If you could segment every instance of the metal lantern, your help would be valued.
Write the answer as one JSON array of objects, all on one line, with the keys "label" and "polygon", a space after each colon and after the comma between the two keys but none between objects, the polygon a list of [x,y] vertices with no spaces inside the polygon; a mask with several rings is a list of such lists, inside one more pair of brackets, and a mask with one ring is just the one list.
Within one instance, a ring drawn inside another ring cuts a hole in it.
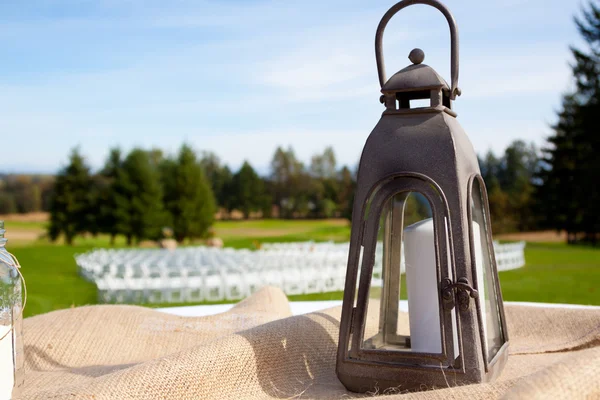
[{"label": "metal lantern", "polygon": [[[390,388],[401,390],[421,390],[489,381],[499,375],[508,357],[508,338],[494,252],[486,191],[472,144],[457,121],[451,102],[461,93],[458,87],[458,34],[454,19],[446,7],[435,0],[404,0],[392,7],[382,18],[376,33],[376,60],[385,111],[367,140],[360,161],[353,213],[351,241],[341,321],[337,363],[337,376],[348,389],[359,392],[384,390]],[[430,5],[442,12],[451,26],[451,86],[430,67],[423,64],[424,52],[418,48],[408,55],[412,64],[386,79],[382,53],[382,35],[389,20],[398,11],[412,4]],[[415,107],[410,101],[425,99],[427,106]]]}]

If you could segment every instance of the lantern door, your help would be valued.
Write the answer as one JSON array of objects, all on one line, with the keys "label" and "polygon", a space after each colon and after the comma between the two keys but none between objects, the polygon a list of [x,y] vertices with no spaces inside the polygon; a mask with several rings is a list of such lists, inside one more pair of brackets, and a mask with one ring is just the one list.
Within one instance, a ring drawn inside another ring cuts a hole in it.
[{"label": "lantern door", "polygon": [[398,363],[428,367],[453,366],[458,355],[457,326],[455,311],[444,307],[440,289],[441,283],[453,278],[452,258],[450,254],[449,221],[448,208],[442,193],[435,183],[424,177],[410,177],[404,176],[388,180],[378,186],[371,194],[363,212],[362,253],[358,289],[351,328],[353,333],[349,345],[349,358],[359,360]]},{"label": "lantern door", "polygon": [[470,234],[469,234],[473,274],[476,279],[476,287],[479,293],[478,310],[479,329],[485,367],[487,371],[490,364],[495,361],[495,357],[508,340],[507,335],[502,297],[499,282],[492,238],[487,196],[485,185],[481,176],[477,175],[472,177],[469,184],[468,207],[470,226]]}]

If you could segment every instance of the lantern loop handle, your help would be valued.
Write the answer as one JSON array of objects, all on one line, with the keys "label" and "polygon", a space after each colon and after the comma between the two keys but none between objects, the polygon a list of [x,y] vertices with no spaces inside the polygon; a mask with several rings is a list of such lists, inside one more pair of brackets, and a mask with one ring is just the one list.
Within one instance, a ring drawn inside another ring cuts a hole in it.
[{"label": "lantern loop handle", "polygon": [[451,13],[447,7],[437,0],[403,0],[391,7],[382,18],[377,28],[375,42],[375,50],[379,81],[382,88],[387,80],[385,70],[382,48],[382,44],[383,34],[389,20],[399,11],[409,6],[416,4],[422,4],[431,6],[439,10],[446,18],[450,27],[451,47],[451,80],[450,99],[454,100],[456,96],[460,96],[461,91],[458,87],[459,65],[459,54],[458,31],[456,23]]}]

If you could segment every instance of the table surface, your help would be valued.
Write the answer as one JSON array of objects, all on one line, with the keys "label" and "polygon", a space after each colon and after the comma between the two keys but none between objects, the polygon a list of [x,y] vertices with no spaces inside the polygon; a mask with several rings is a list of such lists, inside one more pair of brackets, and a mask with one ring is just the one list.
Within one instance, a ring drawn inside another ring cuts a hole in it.
[{"label": "table surface", "polygon": [[[228,311],[235,305],[233,304],[221,304],[217,305],[205,305],[159,308],[156,310],[175,315],[192,317],[196,317],[212,315]],[[342,300],[338,301],[309,301],[289,302],[291,310],[293,315],[298,315],[305,314],[333,307],[342,305]],[[542,303],[521,302],[504,302],[508,305],[520,305],[534,307],[567,308],[576,309],[593,309],[600,310],[600,306],[595,306],[568,304]],[[400,300],[400,309],[403,311],[408,311],[408,304],[406,300]]]}]

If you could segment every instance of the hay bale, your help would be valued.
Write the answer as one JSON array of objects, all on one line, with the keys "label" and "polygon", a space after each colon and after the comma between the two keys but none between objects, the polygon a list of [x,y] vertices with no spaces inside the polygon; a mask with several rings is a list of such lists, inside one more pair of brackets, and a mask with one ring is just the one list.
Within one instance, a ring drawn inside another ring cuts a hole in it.
[{"label": "hay bale", "polygon": [[213,237],[206,240],[206,245],[210,247],[214,247],[221,248],[224,246],[224,243],[222,239],[217,237]]},{"label": "hay bale", "polygon": [[177,241],[174,239],[161,239],[159,242],[160,247],[166,249],[173,250],[177,248]]}]

